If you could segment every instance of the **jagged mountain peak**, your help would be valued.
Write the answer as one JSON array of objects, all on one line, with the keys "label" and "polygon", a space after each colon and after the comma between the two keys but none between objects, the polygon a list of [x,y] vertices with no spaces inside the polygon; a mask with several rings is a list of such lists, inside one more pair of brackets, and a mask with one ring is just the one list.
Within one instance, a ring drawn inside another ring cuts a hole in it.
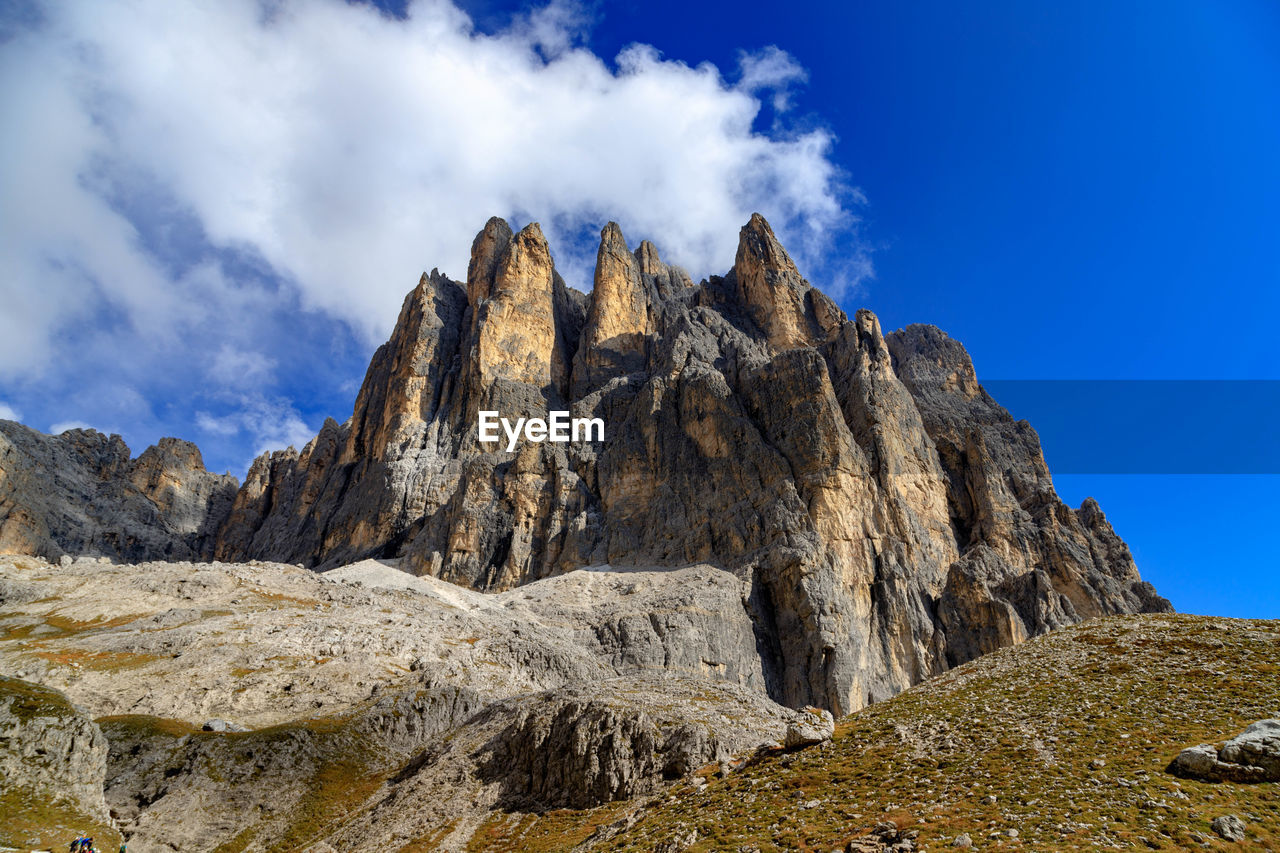
[{"label": "jagged mountain peak", "polygon": [[[770,656],[771,693],[792,704],[811,701],[844,711],[885,696],[976,653],[1087,615],[1168,607],[1140,579],[1129,555],[1112,546],[1109,528],[1060,512],[1037,443],[977,387],[964,349],[938,331],[916,326],[885,336],[874,313],[863,309],[850,318],[802,276],[762,216],[743,227],[738,255],[727,276],[695,285],[644,241],[632,252],[617,222],[602,227],[592,293],[582,295],[563,286],[539,228],[514,233],[500,220],[490,220],[475,241],[467,283],[432,276],[369,369],[351,427],[332,437],[333,450],[282,464],[262,489],[243,490],[218,545],[220,559],[270,558],[326,567],[368,556],[401,556],[415,571],[481,589],[502,589],[586,565],[719,565],[749,581],[748,602]],[[485,443],[478,438],[478,412],[538,418],[557,407],[604,422],[602,441]]]},{"label": "jagged mountain peak", "polygon": [[[375,353],[348,422],[329,421],[303,450],[259,458],[205,546],[222,561],[273,560],[325,568],[369,557],[396,557],[412,572],[483,590],[503,590],[586,566],[717,566],[743,580],[743,604],[757,632],[767,690],[778,701],[850,711],[990,649],[1090,616],[1169,608],[1139,576],[1128,550],[1093,506],[1073,513],[1056,496],[1034,431],[1015,421],[982,390],[964,347],[933,327],[913,326],[885,335],[874,313],[861,309],[851,318],[803,277],[764,219],[755,214],[743,228],[732,270],[696,285],[645,241],[632,251],[616,222],[603,227],[591,294],[567,288],[536,222],[515,233],[502,219],[492,218],[476,236],[465,283],[432,271],[407,296],[391,339]],[[547,418],[553,410],[601,424],[603,432],[559,443],[532,431],[486,440],[479,431],[481,411],[511,420]]]}]

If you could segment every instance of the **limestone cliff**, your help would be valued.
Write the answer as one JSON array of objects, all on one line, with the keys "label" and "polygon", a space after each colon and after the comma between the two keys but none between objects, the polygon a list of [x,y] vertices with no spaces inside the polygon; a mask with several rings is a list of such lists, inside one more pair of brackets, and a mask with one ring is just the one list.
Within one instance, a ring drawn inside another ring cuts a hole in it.
[{"label": "limestone cliff", "polygon": [[[587,296],[565,286],[537,224],[517,232],[492,219],[476,238],[465,284],[433,271],[408,295],[391,339],[375,354],[348,422],[329,421],[303,451],[279,451],[256,460],[212,549],[218,560],[270,559],[324,568],[366,557],[402,557],[414,571],[478,589],[496,591],[586,565],[716,565],[742,578],[769,694],[793,706],[809,703],[847,712],[992,649],[1092,615],[1171,609],[1139,576],[1129,553],[1092,501],[1073,511],[1057,499],[1033,429],[1013,419],[982,390],[964,348],[935,328],[917,325],[886,336],[870,311],[850,318],[802,277],[764,219],[756,214],[742,230],[733,270],[696,285],[645,242],[633,253],[613,222],[602,233],[593,292]],[[605,421],[605,442],[500,446],[478,442],[478,411],[496,410],[509,417],[542,416],[556,408]]]},{"label": "limestone cliff", "polygon": [[30,554],[55,560],[64,554],[103,556],[130,562],[151,559],[190,559],[211,550],[216,532],[228,513],[239,483],[233,476],[209,473],[195,444],[166,437],[134,459],[119,435],[106,436],[94,430],[75,429],[50,437],[15,422],[0,420],[0,554]]}]

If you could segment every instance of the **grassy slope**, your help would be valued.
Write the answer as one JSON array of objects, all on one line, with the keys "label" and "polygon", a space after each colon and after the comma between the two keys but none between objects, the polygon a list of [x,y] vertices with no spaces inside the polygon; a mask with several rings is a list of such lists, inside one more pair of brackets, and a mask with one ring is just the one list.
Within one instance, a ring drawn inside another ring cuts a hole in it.
[{"label": "grassy slope", "polygon": [[[946,850],[957,833],[968,832],[978,849],[1042,850],[1111,848],[1280,850],[1280,785],[1209,784],[1178,779],[1165,772],[1170,761],[1185,746],[1226,740],[1259,718],[1280,716],[1280,622],[1218,619],[1180,615],[1112,618],[1088,622],[985,657],[843,720],[831,745],[767,757],[699,792],[686,788],[649,806],[635,826],[610,840],[599,839],[597,849],[642,851],[679,836],[698,839],[688,850],[832,851],[886,819],[918,831],[921,848]],[[1235,813],[1247,822],[1248,844],[1232,845],[1219,841],[1208,826],[1213,817]]]}]

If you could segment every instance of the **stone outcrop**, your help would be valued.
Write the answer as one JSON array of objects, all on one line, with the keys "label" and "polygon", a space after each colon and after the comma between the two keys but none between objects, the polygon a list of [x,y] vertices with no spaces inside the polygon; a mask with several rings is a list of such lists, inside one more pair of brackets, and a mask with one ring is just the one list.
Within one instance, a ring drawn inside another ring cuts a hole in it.
[{"label": "stone outcrop", "polygon": [[[536,223],[515,233],[500,219],[491,219],[475,240],[465,283],[432,270],[405,299],[394,333],[372,360],[349,421],[328,420],[308,446],[256,459],[207,555],[224,561],[271,560],[324,569],[368,558],[398,558],[413,572],[484,591],[506,590],[584,566],[717,566],[741,582],[764,686],[779,702],[849,712],[992,649],[1092,616],[1171,609],[1138,574],[1130,554],[1093,501],[1071,510],[1055,494],[1034,429],[1013,419],[982,390],[965,349],[932,326],[914,326],[886,335],[869,310],[850,317],[805,280],[762,216],[744,225],[732,270],[695,285],[646,242],[631,252],[617,224],[603,229],[592,294],[566,287]],[[495,444],[478,441],[477,413],[485,409],[513,419],[563,410],[605,422],[606,438],[600,442]]]},{"label": "stone outcrop", "polygon": [[112,823],[103,795],[108,753],[108,742],[92,719],[58,691],[0,674],[0,811],[5,814],[4,828],[0,830],[0,843],[34,843],[34,839],[13,835],[36,826],[50,827],[65,822],[68,832],[78,825],[84,830],[94,826],[110,830]]},{"label": "stone outcrop", "polygon": [[1220,750],[1211,744],[1203,744],[1183,750],[1170,765],[1169,771],[1185,777],[1215,782],[1224,781],[1247,783],[1280,781],[1280,719],[1266,719],[1253,723],[1237,736],[1227,741]]},{"label": "stone outcrop", "polygon": [[834,719],[828,710],[808,707],[799,712],[798,719],[788,725],[782,745],[788,749],[800,748],[817,744],[830,740],[834,731]]},{"label": "stone outcrop", "polygon": [[483,745],[469,755],[478,761],[476,772],[480,780],[499,783],[500,804],[533,810],[553,807],[586,808],[651,792],[663,781],[683,778],[705,765],[726,761],[776,739],[791,715],[759,698],[727,686],[667,679],[651,682],[623,680],[561,689],[494,705],[470,723],[485,734]]},{"label": "stone outcrop", "polygon": [[390,776],[402,763],[474,714],[481,707],[475,696],[457,688],[400,690],[341,714],[246,732],[201,732],[178,721],[136,715],[108,717],[100,724],[110,745],[104,796],[131,846],[142,851],[179,850],[200,852],[217,850],[230,839],[256,836],[288,839],[308,822],[335,814],[317,809],[317,801],[357,806],[367,776]]},{"label": "stone outcrop", "polygon": [[401,849],[407,842],[437,832],[441,824],[457,828],[459,836],[442,839],[439,849],[463,849],[475,825],[466,816],[493,811],[543,813],[554,808],[586,808],[652,793],[664,782],[681,779],[704,767],[751,755],[759,746],[779,740],[796,713],[736,687],[678,678],[614,679],[519,697],[489,706],[453,732],[450,737],[419,755],[353,817],[349,817],[325,840],[337,850]]},{"label": "stone outcrop", "polygon": [[165,437],[132,460],[128,447],[118,435],[106,436],[94,430],[73,429],[51,437],[11,421],[0,421],[0,553],[36,555],[56,560],[63,554],[103,556],[129,562],[151,559],[189,559],[211,550],[217,530],[229,513],[239,483],[235,477],[206,472],[199,450],[192,443]]}]

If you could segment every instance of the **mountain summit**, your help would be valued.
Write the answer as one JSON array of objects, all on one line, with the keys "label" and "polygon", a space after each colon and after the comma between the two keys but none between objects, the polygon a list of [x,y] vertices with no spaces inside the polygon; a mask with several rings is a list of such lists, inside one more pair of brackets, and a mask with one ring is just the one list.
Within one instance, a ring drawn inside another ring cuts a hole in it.
[{"label": "mountain summit", "polygon": [[[740,577],[770,696],[793,707],[812,703],[844,714],[988,651],[1096,615],[1172,610],[1139,575],[1129,552],[1092,500],[1073,511],[1056,496],[1034,429],[1012,417],[981,388],[964,347],[933,326],[913,326],[885,335],[869,310],[850,318],[804,278],[761,215],[743,227],[733,269],[696,285],[645,241],[633,252],[614,222],[602,230],[592,294],[566,286],[537,223],[517,231],[492,218],[474,240],[466,283],[432,270],[406,298],[390,340],[375,352],[349,421],[328,421],[304,449],[259,456],[228,509],[223,487],[192,473],[208,512],[194,512],[178,481],[157,500],[152,476],[127,495],[156,505],[154,519],[128,516],[149,534],[85,535],[106,513],[78,521],[75,537],[58,530],[48,494],[35,502],[37,470],[44,463],[63,473],[91,459],[17,424],[0,423],[0,540],[51,558],[76,548],[134,560],[167,558],[155,529],[170,528],[167,505],[194,519],[180,547],[223,561],[273,560],[324,569],[370,557],[401,559],[406,570],[493,592],[586,566],[678,567],[705,562]],[[563,411],[606,424],[603,441],[484,443],[476,426],[482,410],[514,419]]]}]

